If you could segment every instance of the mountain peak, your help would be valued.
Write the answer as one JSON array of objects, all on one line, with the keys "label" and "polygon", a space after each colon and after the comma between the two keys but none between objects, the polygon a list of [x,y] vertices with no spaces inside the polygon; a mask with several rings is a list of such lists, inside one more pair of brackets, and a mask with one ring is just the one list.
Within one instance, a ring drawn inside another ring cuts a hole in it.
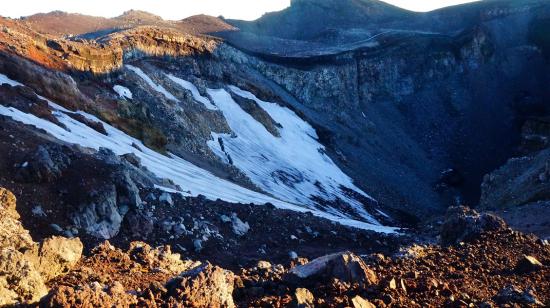
[{"label": "mountain peak", "polygon": [[159,16],[145,11],[137,10],[129,10],[125,12],[121,15],[115,18],[117,19],[130,20],[136,21],[134,20],[145,21],[162,21],[163,19]]}]

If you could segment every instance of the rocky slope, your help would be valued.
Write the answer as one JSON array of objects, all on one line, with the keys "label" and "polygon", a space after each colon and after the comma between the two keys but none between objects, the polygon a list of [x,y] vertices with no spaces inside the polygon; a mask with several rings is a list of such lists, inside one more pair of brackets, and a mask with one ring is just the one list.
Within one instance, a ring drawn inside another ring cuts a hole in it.
[{"label": "rocky slope", "polygon": [[[323,43],[282,30],[277,34],[267,33],[262,29],[275,29],[274,24],[284,24],[288,17],[294,22],[315,25],[328,32],[334,26],[320,18],[298,18],[318,9],[331,16],[331,11],[320,4],[331,2],[296,1],[286,10],[252,22],[234,22],[242,31],[222,34],[232,45],[266,61],[250,61],[256,70],[297,99],[294,105],[322,128],[323,136],[350,175],[359,181],[359,187],[369,186],[376,199],[389,205],[394,204],[410,213],[431,205],[448,204],[457,198],[469,204],[478,204],[482,177],[501,165],[514,154],[520,142],[520,131],[526,117],[547,113],[548,92],[544,84],[548,81],[548,64],[544,31],[549,12],[545,1],[485,1],[412,16],[401,21],[398,10],[391,11],[390,21],[358,26],[364,32],[356,31],[343,23],[336,26],[334,40]],[[375,9],[380,3],[376,1],[342,1],[342,9],[351,9],[361,5]],[[461,180],[445,184],[445,170],[454,170]],[[347,32],[357,33],[356,39],[348,38]]]},{"label": "rocky slope", "polygon": [[122,30],[139,26],[150,26],[174,28],[186,33],[197,34],[204,34],[222,31],[228,31],[234,28],[218,18],[204,15],[193,16],[179,21],[167,21],[158,16],[142,11],[134,10],[130,10],[117,17],[111,19],[84,15],[67,13],[60,11],[56,11],[48,13],[42,13],[21,18],[27,25],[41,33],[57,36],[78,36],[84,38],[94,38]]},{"label": "rocky slope", "polygon": [[[293,254],[276,264],[262,260],[233,272],[205,262],[191,261],[172,251],[169,245],[153,248],[144,242],[131,242],[127,250],[122,250],[107,242],[98,245],[85,257],[79,257],[83,246],[78,239],[51,238],[43,242],[37,256],[35,248],[25,249],[36,245],[18,220],[14,195],[2,188],[0,198],[3,217],[2,225],[4,238],[0,260],[3,269],[0,280],[11,285],[0,285],[2,304],[38,304],[42,307],[113,307],[126,307],[163,305],[188,307],[283,306],[315,307],[320,306],[334,307],[441,306],[474,306],[485,307],[514,305],[534,307],[548,305],[548,268],[550,249],[547,242],[511,230],[497,217],[461,208],[450,210],[441,228],[441,239],[453,246],[441,247],[436,245],[412,246],[396,254],[374,254],[359,256],[349,252],[335,253],[311,260]],[[26,271],[12,269],[19,255]]]}]

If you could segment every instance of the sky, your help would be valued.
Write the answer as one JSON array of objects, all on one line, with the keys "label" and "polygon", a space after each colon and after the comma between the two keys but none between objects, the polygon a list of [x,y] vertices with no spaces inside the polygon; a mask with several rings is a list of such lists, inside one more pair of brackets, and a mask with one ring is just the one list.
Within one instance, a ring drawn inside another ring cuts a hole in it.
[{"label": "sky", "polygon": [[[290,5],[290,0],[14,0],[2,0],[0,7],[0,15],[15,18],[31,15],[37,13],[58,10],[96,16],[115,17],[130,9],[144,10],[159,15],[165,19],[178,20],[192,15],[203,14],[218,16],[222,15],[227,18],[250,20],[258,18],[266,12],[281,10]],[[386,2],[414,11],[427,11],[443,7],[473,1],[471,0],[387,0]]]}]

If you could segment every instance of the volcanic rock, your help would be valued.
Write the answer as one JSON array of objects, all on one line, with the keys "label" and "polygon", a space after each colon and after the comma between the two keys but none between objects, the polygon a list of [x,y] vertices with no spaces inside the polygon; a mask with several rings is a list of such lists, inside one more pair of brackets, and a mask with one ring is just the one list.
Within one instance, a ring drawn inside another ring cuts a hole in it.
[{"label": "volcanic rock", "polygon": [[355,296],[352,300],[353,307],[356,308],[376,308],[376,306],[367,300],[366,300],[359,296]]},{"label": "volcanic rock", "polygon": [[183,273],[178,277],[169,282],[166,287],[168,289],[167,296],[167,301],[176,301],[186,307],[235,307],[232,296],[234,281],[234,274],[231,272],[212,265],[208,263],[203,265],[199,266],[194,269]]},{"label": "volcanic rock", "polygon": [[70,158],[58,147],[53,148],[51,147],[47,147],[40,145],[34,153],[25,158],[25,162],[28,162],[26,166],[19,168],[16,177],[27,182],[42,183],[48,181],[52,181],[58,178],[66,167],[70,164]]},{"label": "volcanic rock", "polygon": [[483,232],[501,230],[506,228],[506,223],[500,218],[492,214],[484,213],[480,214],[476,211],[463,206],[449,208],[446,214],[444,223],[441,228],[441,241],[443,245],[449,245],[458,243],[462,241],[467,241],[473,239]]},{"label": "volcanic rock", "polygon": [[312,293],[307,289],[303,288],[297,288],[295,292],[294,299],[292,306],[298,308],[311,308],[315,307],[314,302],[314,297]]},{"label": "volcanic rock", "polygon": [[12,305],[18,303],[34,303],[47,294],[46,282],[70,270],[80,258],[82,253],[82,243],[77,239],[69,239],[58,237],[46,239],[40,246],[32,240],[28,231],[24,229],[19,219],[20,217],[16,210],[16,197],[4,188],[0,188],[0,231],[0,279],[0,305]]},{"label": "volcanic rock", "polygon": [[531,256],[528,256],[524,255],[518,262],[518,263],[515,270],[519,273],[527,273],[541,269],[543,267],[542,263],[535,258]]},{"label": "volcanic rock", "polygon": [[351,282],[364,283],[368,285],[377,284],[378,280],[375,273],[369,268],[361,258],[350,252],[342,252],[321,257],[313,260],[307,264],[294,267],[290,272],[290,279],[294,278],[305,279],[323,276],[324,277],[336,278],[342,281]]}]

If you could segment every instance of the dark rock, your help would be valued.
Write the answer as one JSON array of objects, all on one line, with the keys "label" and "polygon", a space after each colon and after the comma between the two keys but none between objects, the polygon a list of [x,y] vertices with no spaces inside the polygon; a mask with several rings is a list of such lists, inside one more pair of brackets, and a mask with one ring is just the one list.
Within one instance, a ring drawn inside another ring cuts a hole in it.
[{"label": "dark rock", "polygon": [[290,270],[288,279],[292,280],[299,279],[314,279],[319,277],[332,278],[336,278],[342,281],[362,283],[370,285],[379,283],[376,275],[365,263],[361,258],[350,252],[342,252],[317,258],[306,264],[297,266]]},{"label": "dark rock", "polygon": [[123,160],[124,159],[134,166],[138,168],[141,167],[141,160],[136,154],[132,153],[129,153],[122,155]]},{"label": "dark rock", "polygon": [[82,123],[100,133],[104,135],[108,135],[108,134],[103,125],[101,122],[94,121],[81,114],[78,113],[66,112],[67,115],[76,120]]},{"label": "dark rock", "polygon": [[123,227],[124,231],[129,235],[134,238],[147,239],[151,235],[154,230],[154,218],[145,214],[141,211],[135,209],[130,211],[124,216]]},{"label": "dark rock", "polygon": [[496,295],[494,299],[496,303],[501,305],[514,303],[522,305],[526,305],[543,306],[543,305],[537,298],[533,290],[529,288],[524,291],[512,285],[507,285]]},{"label": "dark rock", "polygon": [[515,267],[516,272],[521,273],[519,274],[527,273],[539,270],[543,268],[543,267],[542,263],[535,258],[531,256],[524,255],[518,262],[516,268]]},{"label": "dark rock", "polygon": [[25,182],[40,183],[53,181],[60,177],[63,171],[71,162],[70,158],[64,154],[62,147],[52,146],[44,146],[40,145],[36,151],[27,157],[25,159],[18,171],[15,177]]},{"label": "dark rock", "polygon": [[482,233],[488,231],[494,231],[506,229],[506,223],[500,218],[492,214],[484,213],[480,214],[474,210],[463,206],[449,208],[446,214],[444,223],[441,228],[441,241],[443,245],[450,245],[458,243],[462,241],[469,241],[474,239]]}]

